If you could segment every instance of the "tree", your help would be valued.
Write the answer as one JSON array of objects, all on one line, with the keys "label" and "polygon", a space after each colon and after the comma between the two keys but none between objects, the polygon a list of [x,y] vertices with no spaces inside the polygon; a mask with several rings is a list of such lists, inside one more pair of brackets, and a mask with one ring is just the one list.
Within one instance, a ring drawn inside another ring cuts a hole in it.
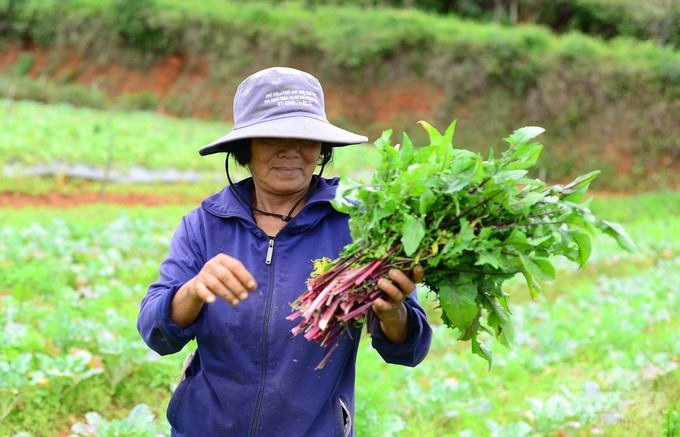
[{"label": "tree", "polygon": [[517,24],[518,18],[518,4],[517,0],[494,0],[494,20],[497,22],[501,22],[505,14],[505,10],[507,7],[507,15],[509,22],[513,24]]}]

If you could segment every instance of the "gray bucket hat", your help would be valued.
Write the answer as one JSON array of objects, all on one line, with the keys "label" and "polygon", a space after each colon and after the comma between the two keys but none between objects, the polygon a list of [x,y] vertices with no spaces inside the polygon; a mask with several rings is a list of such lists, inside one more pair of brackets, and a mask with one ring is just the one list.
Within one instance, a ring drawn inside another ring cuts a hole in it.
[{"label": "gray bucket hat", "polygon": [[335,146],[343,146],[368,142],[367,137],[355,134],[329,123],[326,116],[323,90],[319,82],[314,76],[302,71],[285,67],[273,67],[255,73],[247,78],[238,86],[233,103],[234,125],[232,131],[219,139],[201,148],[198,152],[203,156],[219,152],[229,152],[241,141],[254,138],[290,138],[320,141]]}]

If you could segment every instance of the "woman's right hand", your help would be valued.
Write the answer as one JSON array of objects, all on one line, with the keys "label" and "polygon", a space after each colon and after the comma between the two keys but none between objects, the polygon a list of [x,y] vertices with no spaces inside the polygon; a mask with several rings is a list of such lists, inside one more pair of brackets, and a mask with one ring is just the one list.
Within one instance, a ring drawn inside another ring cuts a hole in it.
[{"label": "woman's right hand", "polygon": [[230,304],[235,306],[248,297],[248,293],[256,290],[257,284],[253,277],[240,261],[226,254],[219,254],[206,262],[199,273],[180,288],[174,297],[171,304],[170,317],[177,326],[185,328],[194,322],[204,303],[214,303],[218,297],[222,298]]},{"label": "woman's right hand", "polygon": [[217,297],[221,297],[233,306],[237,305],[248,297],[248,293],[254,291],[257,287],[257,283],[249,272],[238,259],[225,254],[218,254],[207,262],[200,271],[190,282],[191,293],[195,299],[209,303],[213,303]]}]

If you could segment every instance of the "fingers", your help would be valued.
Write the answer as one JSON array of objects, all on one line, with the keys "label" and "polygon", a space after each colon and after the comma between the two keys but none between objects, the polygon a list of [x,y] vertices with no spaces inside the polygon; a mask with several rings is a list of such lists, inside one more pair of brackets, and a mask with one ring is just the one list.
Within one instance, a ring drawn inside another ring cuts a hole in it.
[{"label": "fingers", "polygon": [[413,268],[412,272],[413,280],[403,271],[396,269],[390,269],[388,273],[389,279],[385,278],[379,279],[377,285],[385,294],[387,299],[378,299],[375,304],[374,310],[381,311],[389,311],[400,305],[416,287],[416,283],[422,282],[424,275],[424,269],[420,264]]},{"label": "fingers", "polygon": [[414,289],[415,285],[405,273],[396,269],[392,269],[387,273],[390,279],[384,278],[379,279],[377,285],[383,291],[386,296],[375,301],[373,305],[373,310],[377,313],[384,313],[393,311],[401,305],[411,291]]},{"label": "fingers", "polygon": [[213,270],[208,271],[202,275],[199,281],[197,281],[196,288],[197,294],[206,296],[208,300],[203,299],[208,303],[214,302],[216,296],[219,296],[231,304],[236,306],[242,300],[247,298],[247,293],[242,285],[237,282],[229,271],[219,266],[213,266]]},{"label": "fingers", "polygon": [[422,282],[424,278],[424,268],[419,264],[412,269],[413,278],[413,282],[416,283],[422,283]]},{"label": "fingers", "polygon": [[207,262],[194,280],[194,290],[196,297],[207,303],[213,303],[218,295],[232,305],[238,305],[240,302],[248,297],[248,293],[253,291],[257,288],[257,284],[252,276],[239,260],[224,254],[220,254]]},{"label": "fingers", "polygon": [[[393,268],[388,271],[388,276],[391,281],[385,279],[385,282],[392,284],[392,287],[385,287],[388,289],[384,290],[391,297],[398,292],[399,295],[403,295],[404,298],[415,290],[416,285],[415,284],[417,278],[411,279],[406,272]],[[422,277],[422,272],[420,274]],[[421,276],[420,280],[422,280]]]},{"label": "fingers", "polygon": [[[404,300],[406,296],[400,288],[395,284],[394,279],[392,280],[385,278],[380,278],[377,283],[378,287],[384,292],[388,300],[397,304],[399,304]],[[395,276],[399,277],[399,274],[395,274]]]},{"label": "fingers", "polygon": [[206,285],[202,282],[197,280],[194,284],[194,292],[197,297],[201,300],[207,303],[212,303],[216,300],[215,296]]},{"label": "fingers", "polygon": [[388,301],[382,298],[377,298],[373,303],[372,308],[375,313],[378,314],[386,313],[394,310],[396,306],[392,301]]}]

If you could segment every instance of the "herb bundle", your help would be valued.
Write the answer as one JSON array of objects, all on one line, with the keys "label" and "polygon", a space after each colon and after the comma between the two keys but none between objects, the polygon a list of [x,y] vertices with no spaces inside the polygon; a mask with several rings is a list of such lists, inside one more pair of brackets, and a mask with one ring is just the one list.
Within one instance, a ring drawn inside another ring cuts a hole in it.
[{"label": "herb bundle", "polygon": [[291,320],[303,318],[292,331],[326,346],[336,342],[318,367],[323,367],[349,326],[365,321],[372,304],[382,294],[375,283],[393,267],[408,271],[419,263],[425,270],[424,284],[436,295],[444,324],[459,331],[459,340],[471,342],[472,352],[492,363],[491,353],[478,337],[481,330],[487,332],[509,347],[513,336],[511,313],[502,286],[504,281],[518,274],[524,275],[530,295],[535,298],[540,294],[539,280],[555,279],[554,257],[562,256],[583,268],[591,252],[591,236],[597,231],[613,237],[623,249],[634,251],[634,245],[621,226],[593,215],[588,208],[591,199],[583,200],[591,182],[599,175],[599,171],[590,172],[565,185],[559,184],[548,186],[540,180],[528,176],[529,169],[536,163],[543,146],[532,140],[544,131],[541,127],[523,127],[504,139],[510,146],[496,159],[492,150],[488,159],[470,151],[452,147],[456,121],[442,134],[426,122],[420,121],[429,134],[430,144],[416,149],[405,132],[402,146],[390,144],[391,131],[385,131],[375,144],[383,157],[370,185],[340,187],[333,202],[335,208],[350,215],[350,229],[353,242],[344,247],[341,256],[329,264],[323,273],[309,281],[307,290],[292,305]]}]

